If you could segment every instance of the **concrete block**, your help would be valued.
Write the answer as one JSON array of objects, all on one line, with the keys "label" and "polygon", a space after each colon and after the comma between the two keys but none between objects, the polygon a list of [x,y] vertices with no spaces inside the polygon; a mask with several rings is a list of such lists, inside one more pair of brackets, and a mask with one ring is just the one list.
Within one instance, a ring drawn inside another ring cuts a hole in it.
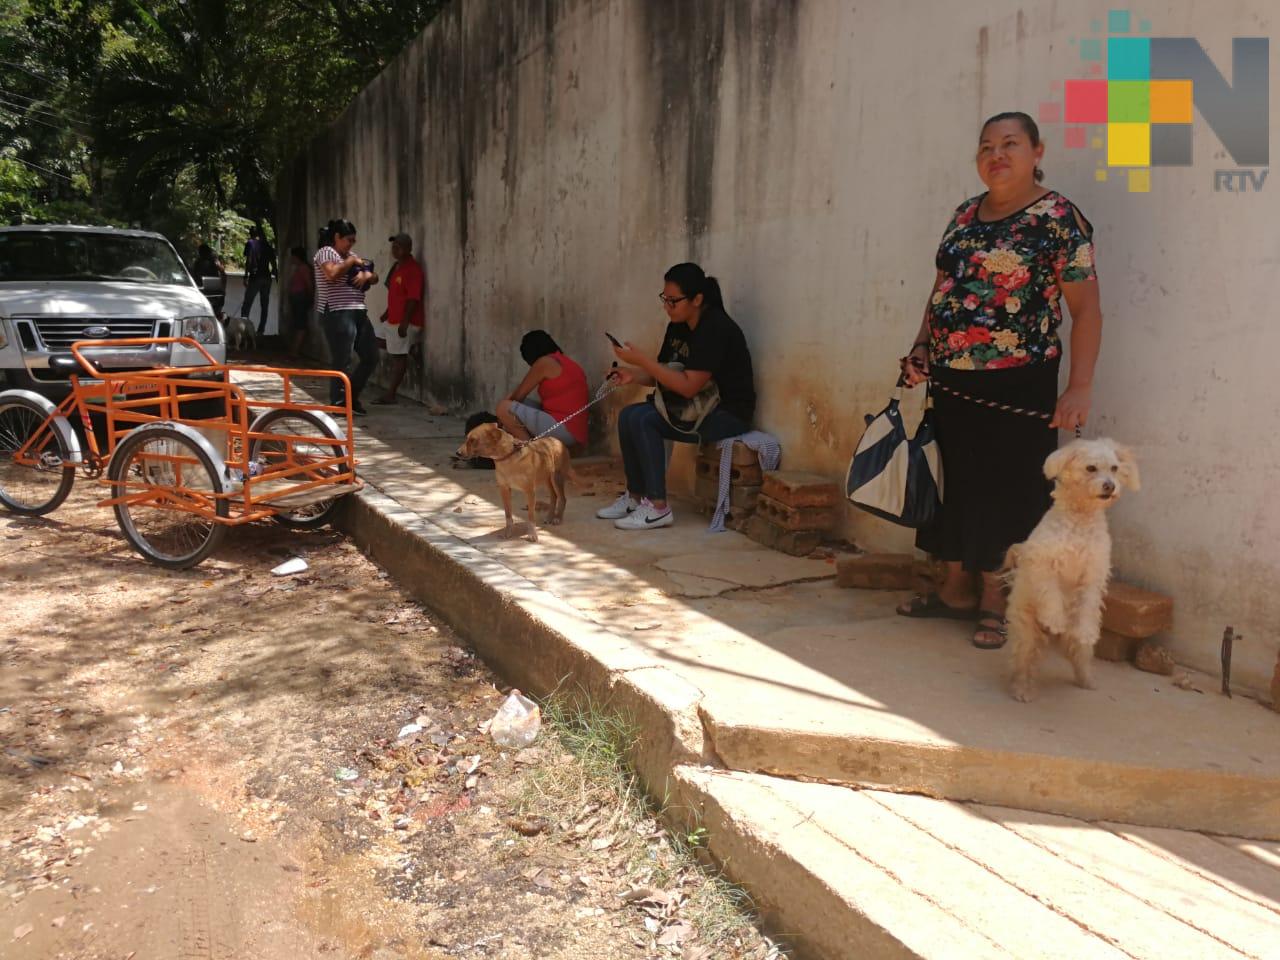
[{"label": "concrete block", "polygon": [[[730,509],[749,511],[754,509],[761,490],[759,485],[731,483],[729,497]],[[710,505],[713,511],[718,498],[718,481],[715,476],[699,473],[695,480],[694,494],[697,499]]]},{"label": "concrete block", "polygon": [[1103,627],[1123,636],[1139,639],[1147,639],[1161,631],[1171,629],[1173,621],[1173,601],[1171,597],[1120,582],[1112,582],[1108,589],[1103,612]]},{"label": "concrete block", "polygon": [[764,474],[762,494],[784,505],[799,508],[822,508],[833,509],[840,501],[840,488],[834,481],[820,475],[796,471],[771,471]]},{"label": "concrete block", "polygon": [[826,531],[832,528],[835,522],[835,515],[833,509],[820,507],[794,507],[770,498],[762,493],[756,501],[756,512],[782,528],[797,531],[801,530]]},{"label": "concrete block", "polygon": [[595,705],[605,712],[618,717],[638,734],[629,749],[628,760],[648,787],[652,796],[663,797],[672,791],[670,776],[673,769],[683,763],[703,764],[715,762],[697,708],[701,695],[697,688],[671,671],[661,667],[649,667],[627,671],[616,677],[606,700]]},{"label": "concrete block", "polygon": [[[746,465],[731,465],[730,480],[731,484],[740,485],[760,486],[763,478],[761,467],[757,463]],[[700,458],[696,464],[696,474],[698,478],[706,477],[714,482],[718,483],[719,478],[720,464],[718,459],[712,460]]]},{"label": "concrete block", "polygon": [[[1177,856],[1166,851],[1153,852],[1105,829],[1083,829],[1078,820],[1042,813],[979,806],[983,816],[1002,819],[1012,833],[1054,851],[1060,859],[1096,877],[1106,879],[1147,908],[1155,908],[1163,916],[1176,920],[1163,922],[1167,940],[1155,951],[1134,949],[1136,936],[1152,937],[1150,923],[1132,922],[1112,940],[1125,948],[1127,956],[1191,957],[1276,956],[1279,928],[1274,903],[1256,904],[1227,888],[1237,875],[1203,877]],[[1194,943],[1181,931],[1189,929],[1198,934]]]},{"label": "concrete block", "polygon": [[1018,936],[1017,926],[1040,939],[1011,949],[1014,956],[1111,956],[1109,950],[1119,950],[1121,956],[1186,957],[1230,956],[1228,927],[1206,928],[1183,922],[1184,910],[1166,910],[1152,904],[1162,883],[1193,884],[1196,897],[1213,896],[1207,881],[1197,882],[1190,870],[1172,873],[1167,859],[1164,865],[1150,864],[1152,876],[1129,880],[1122,887],[1109,881],[1117,870],[1077,864],[1061,848],[1075,840],[1074,832],[1116,840],[1106,829],[1073,820],[1061,824],[1060,833],[1028,839],[1020,829],[1021,811],[989,807],[989,815],[981,815],[970,805],[941,803],[923,796],[867,794],[883,806],[988,870],[989,883],[1004,884],[1033,896],[1038,904],[1070,922],[1092,940],[1082,943],[1067,928],[1062,938],[1054,936],[1027,910],[985,929],[995,937]]},{"label": "concrete block", "polygon": [[[730,530],[745,533],[747,523],[754,514],[754,508],[736,508],[731,505],[725,516],[725,527]],[[716,504],[712,501],[706,501],[699,499],[695,501],[699,515],[710,518],[714,516]]]},{"label": "concrete block", "polygon": [[1113,662],[1132,662],[1140,641],[1134,638],[1124,636],[1103,628],[1099,640],[1094,649],[1094,656],[1100,659]]},{"label": "concrete block", "polygon": [[758,515],[753,515],[747,524],[746,534],[753,540],[765,546],[793,556],[802,557],[811,553],[820,544],[821,534],[816,531],[789,531]]},{"label": "concrete block", "polygon": [[905,590],[915,587],[916,565],[912,556],[905,554],[863,554],[843,556],[837,559],[837,585],[844,588]]},{"label": "concrete block", "polygon": [[1176,664],[1169,652],[1160,645],[1150,641],[1144,641],[1138,648],[1134,657],[1134,664],[1140,670],[1147,672],[1168,676],[1172,675],[1176,669]]},{"label": "concrete block", "polygon": [[[1009,960],[1012,955],[994,944],[966,922],[898,880],[889,870],[849,848],[815,821],[813,808],[800,808],[772,790],[766,778],[684,766],[674,772],[680,790],[668,816],[681,819],[681,826],[705,829],[711,855],[730,879],[747,887],[765,926],[782,932],[799,959],[810,960],[859,957],[910,960],[956,957]],[[941,863],[929,863],[939,878],[951,877],[963,858],[954,854]],[[854,794],[832,787],[840,800]]]},{"label": "concrete block", "polygon": [[[785,932],[799,957],[1038,958],[1057,960],[1121,960],[1128,957],[1230,958],[1239,954],[1269,956],[1275,917],[1272,902],[1250,889],[1239,889],[1242,874],[1269,890],[1268,877],[1230,849],[1215,854],[1216,841],[1196,834],[1163,833],[1158,841],[1194,851],[1196,857],[1173,858],[1158,848],[1150,851],[1104,827],[1007,809],[951,803],[924,797],[791,781],[751,774],[683,767],[675,771],[684,820],[706,829],[709,850],[730,878],[748,887],[766,925]],[[1220,871],[1199,874],[1204,861],[1223,866]]]}]

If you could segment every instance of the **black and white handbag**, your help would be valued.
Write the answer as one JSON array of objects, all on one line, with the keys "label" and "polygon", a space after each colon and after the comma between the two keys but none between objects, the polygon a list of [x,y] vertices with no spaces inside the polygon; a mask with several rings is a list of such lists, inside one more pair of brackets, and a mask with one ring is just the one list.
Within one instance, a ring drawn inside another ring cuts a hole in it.
[{"label": "black and white handbag", "polygon": [[846,481],[846,494],[849,500],[860,508],[899,525],[914,528],[926,526],[935,518],[942,505],[943,487],[942,464],[934,428],[932,404],[928,401],[921,421],[914,436],[908,438],[899,408],[904,380],[900,377],[888,404],[879,414],[866,416],[867,425],[849,466]]}]

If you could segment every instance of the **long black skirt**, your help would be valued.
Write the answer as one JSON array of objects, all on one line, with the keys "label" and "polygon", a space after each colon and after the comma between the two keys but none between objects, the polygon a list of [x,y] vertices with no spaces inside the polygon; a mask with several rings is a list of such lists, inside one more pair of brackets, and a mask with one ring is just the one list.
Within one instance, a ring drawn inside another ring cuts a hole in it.
[{"label": "long black skirt", "polygon": [[[944,493],[942,510],[932,525],[917,532],[916,546],[938,559],[961,562],[965,570],[974,572],[999,570],[1008,547],[1025,540],[1050,506],[1050,484],[1043,475],[1043,462],[1057,447],[1057,431],[1049,429],[1047,420],[985,407],[934,389],[935,421],[943,468]],[[1056,405],[1059,363],[1054,362],[993,371],[962,371],[936,367],[930,375],[940,384],[978,398],[1051,413]]]}]

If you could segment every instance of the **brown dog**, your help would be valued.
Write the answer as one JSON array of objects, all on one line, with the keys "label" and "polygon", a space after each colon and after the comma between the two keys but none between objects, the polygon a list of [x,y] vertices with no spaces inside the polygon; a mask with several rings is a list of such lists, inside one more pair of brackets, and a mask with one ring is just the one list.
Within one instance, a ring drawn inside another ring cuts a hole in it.
[{"label": "brown dog", "polygon": [[531,543],[538,540],[535,516],[536,490],[540,483],[545,483],[552,494],[548,523],[554,525],[561,523],[567,503],[566,479],[574,479],[566,446],[555,437],[546,437],[522,444],[495,422],[479,425],[469,433],[456,455],[463,458],[486,457],[494,461],[496,480],[503,499],[506,523],[503,538],[509,538],[513,535],[512,486],[521,489],[526,496]]}]

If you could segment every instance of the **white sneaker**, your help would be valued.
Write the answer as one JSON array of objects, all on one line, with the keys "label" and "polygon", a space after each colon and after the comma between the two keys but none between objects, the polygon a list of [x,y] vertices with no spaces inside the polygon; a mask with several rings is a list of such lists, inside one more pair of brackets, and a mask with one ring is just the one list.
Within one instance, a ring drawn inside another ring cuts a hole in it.
[{"label": "white sneaker", "polygon": [[623,492],[615,502],[596,511],[596,517],[601,519],[614,520],[625,517],[633,512],[640,504],[627,492]]},{"label": "white sneaker", "polygon": [[633,512],[626,516],[615,520],[614,524],[617,529],[630,530],[655,529],[672,525],[674,521],[673,512],[670,505],[660,512],[649,500],[645,498]]}]

